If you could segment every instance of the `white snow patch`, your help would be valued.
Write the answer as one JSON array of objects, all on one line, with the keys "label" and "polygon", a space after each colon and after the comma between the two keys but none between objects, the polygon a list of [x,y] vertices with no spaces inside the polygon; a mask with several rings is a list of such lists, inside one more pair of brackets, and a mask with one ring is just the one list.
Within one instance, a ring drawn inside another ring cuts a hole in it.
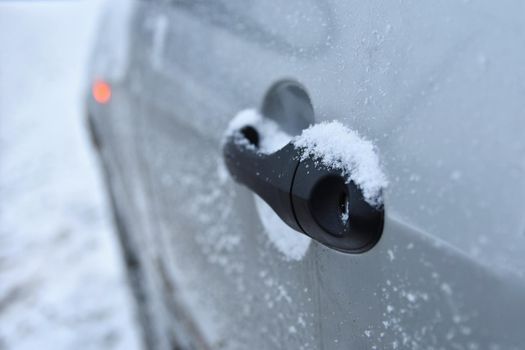
[{"label": "white snow patch", "polygon": [[357,132],[346,127],[338,121],[333,121],[316,124],[303,131],[301,135],[293,139],[294,145],[302,150],[301,160],[311,157],[317,158],[325,166],[331,168],[339,168],[348,181],[353,181],[363,192],[365,200],[370,204],[376,206],[382,204],[382,189],[388,185],[387,179],[380,166],[376,150],[372,142],[360,136]]},{"label": "white snow patch", "polygon": [[440,287],[443,292],[448,295],[452,295],[453,294],[451,286],[447,283],[442,283]]},{"label": "white snow patch", "polygon": [[255,196],[255,202],[258,213],[267,235],[270,241],[284,256],[286,260],[293,261],[297,261],[302,259],[306,253],[310,244],[311,240],[309,237],[292,229],[280,219],[270,206],[263,200],[257,196]]},{"label": "white snow patch", "polygon": [[0,349],[79,349],[134,350],[142,347],[134,314],[132,297],[127,288],[125,273],[116,236],[112,230],[110,213],[85,131],[84,78],[88,51],[102,1],[24,2],[0,2],[0,5],[0,129]]},{"label": "white snow patch", "polygon": [[306,327],[306,323],[304,319],[301,315],[299,315],[297,321],[299,325],[300,325],[304,328]]},{"label": "white snow patch", "polygon": [[410,292],[408,293],[405,294],[405,295],[408,301],[412,303],[416,301],[417,299],[416,295]]},{"label": "white snow patch", "polygon": [[390,249],[387,251],[390,261],[393,261],[395,258],[394,252]]},{"label": "white snow patch", "polygon": [[[280,149],[290,142],[292,136],[284,132],[277,123],[270,119],[264,117],[255,109],[246,109],[239,112],[230,122],[226,132],[226,137],[234,136],[235,141],[246,146],[251,147],[256,151],[267,154],[272,153]],[[256,129],[259,135],[259,146],[257,149],[249,144],[245,138],[239,131],[246,126],[250,126]]]},{"label": "white snow patch", "polygon": [[460,180],[462,176],[462,172],[458,170],[453,171],[450,175],[450,179],[455,181],[459,181]]}]

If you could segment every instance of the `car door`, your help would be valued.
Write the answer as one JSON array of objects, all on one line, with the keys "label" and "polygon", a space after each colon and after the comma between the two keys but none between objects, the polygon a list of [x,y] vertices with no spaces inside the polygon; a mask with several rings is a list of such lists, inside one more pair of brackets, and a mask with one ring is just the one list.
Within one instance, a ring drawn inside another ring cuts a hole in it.
[{"label": "car door", "polygon": [[[200,348],[223,349],[518,349],[522,347],[525,300],[523,273],[525,169],[524,112],[525,50],[523,45],[522,4],[516,0],[497,6],[489,2],[424,1],[387,3],[379,1],[169,1],[142,1],[134,15],[132,60],[139,68],[130,75],[129,84],[137,94],[132,113],[138,162],[144,184],[146,213],[150,228],[149,253],[166,293],[159,309],[175,337]],[[375,143],[389,185],[384,192],[385,225],[378,244],[363,254],[346,254],[327,247],[289,228],[247,188],[234,183],[223,164],[222,147],[225,129],[238,111],[251,107],[260,108],[271,87],[281,82],[289,82],[312,107],[313,123],[337,120]]]}]

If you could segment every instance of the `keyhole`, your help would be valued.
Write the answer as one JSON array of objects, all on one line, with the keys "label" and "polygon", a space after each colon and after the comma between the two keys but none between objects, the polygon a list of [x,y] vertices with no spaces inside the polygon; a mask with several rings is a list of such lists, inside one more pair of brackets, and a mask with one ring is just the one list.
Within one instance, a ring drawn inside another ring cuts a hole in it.
[{"label": "keyhole", "polygon": [[340,218],[341,222],[345,225],[348,223],[349,217],[349,201],[348,196],[346,192],[342,192],[339,197],[339,202],[338,206],[340,211]]},{"label": "keyhole", "polygon": [[250,142],[250,144],[256,147],[259,147],[259,135],[256,129],[251,126],[244,126],[240,131],[245,138]]}]

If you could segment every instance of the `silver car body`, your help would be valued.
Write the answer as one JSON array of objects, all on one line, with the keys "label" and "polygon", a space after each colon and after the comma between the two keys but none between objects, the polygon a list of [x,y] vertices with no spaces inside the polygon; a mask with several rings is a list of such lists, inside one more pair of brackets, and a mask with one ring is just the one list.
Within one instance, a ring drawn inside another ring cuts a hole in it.
[{"label": "silver car body", "polygon": [[[115,213],[148,344],[151,348],[271,349],[525,349],[525,114],[525,4],[521,1],[345,1],[339,0],[239,1],[170,0],[166,1],[141,1],[129,5],[124,21],[108,15],[103,21],[89,79],[108,79],[114,91],[110,103],[101,105],[88,98],[89,119],[105,168],[115,207]],[[270,86],[286,78],[298,82],[305,88],[314,109],[316,122],[337,120],[374,142],[390,184],[385,191],[385,226],[380,242],[366,254],[345,254],[309,241],[304,256],[290,257],[274,243],[255,200],[250,190],[233,182],[223,167],[221,149],[223,134],[233,116],[241,109],[260,106]]]}]

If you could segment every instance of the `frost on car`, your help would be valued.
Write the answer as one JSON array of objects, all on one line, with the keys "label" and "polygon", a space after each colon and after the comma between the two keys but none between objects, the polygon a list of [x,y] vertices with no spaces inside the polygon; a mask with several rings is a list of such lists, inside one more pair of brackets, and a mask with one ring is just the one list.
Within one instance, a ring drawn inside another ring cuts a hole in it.
[{"label": "frost on car", "polygon": [[[449,349],[521,349],[525,341],[521,326],[525,320],[524,247],[525,143],[524,139],[525,77],[522,18],[517,0],[505,6],[472,2],[358,3],[339,1],[276,2],[232,1],[150,1],[137,1],[118,31],[126,47],[123,73],[115,76],[97,69],[89,79],[106,79],[112,86],[111,102],[102,105],[88,99],[88,112],[98,139],[121,238],[148,343],[151,348],[298,349]],[[264,186],[286,174],[292,195],[296,185],[325,180],[317,165],[344,181],[328,181],[321,191],[303,192],[304,200],[287,197],[286,187],[280,187],[274,199],[254,194],[252,182]],[[274,156],[289,173],[269,167],[265,178],[243,170],[244,186],[232,180],[232,166],[247,169],[245,159],[266,159],[258,153]],[[93,67],[112,61],[113,53],[98,45],[93,57]],[[241,146],[225,165],[225,140],[230,134]],[[346,203],[362,198],[364,225],[356,225],[356,207]],[[334,185],[352,189],[351,196],[334,196],[336,202],[329,201]],[[297,153],[297,157],[285,158],[282,148]]]}]

